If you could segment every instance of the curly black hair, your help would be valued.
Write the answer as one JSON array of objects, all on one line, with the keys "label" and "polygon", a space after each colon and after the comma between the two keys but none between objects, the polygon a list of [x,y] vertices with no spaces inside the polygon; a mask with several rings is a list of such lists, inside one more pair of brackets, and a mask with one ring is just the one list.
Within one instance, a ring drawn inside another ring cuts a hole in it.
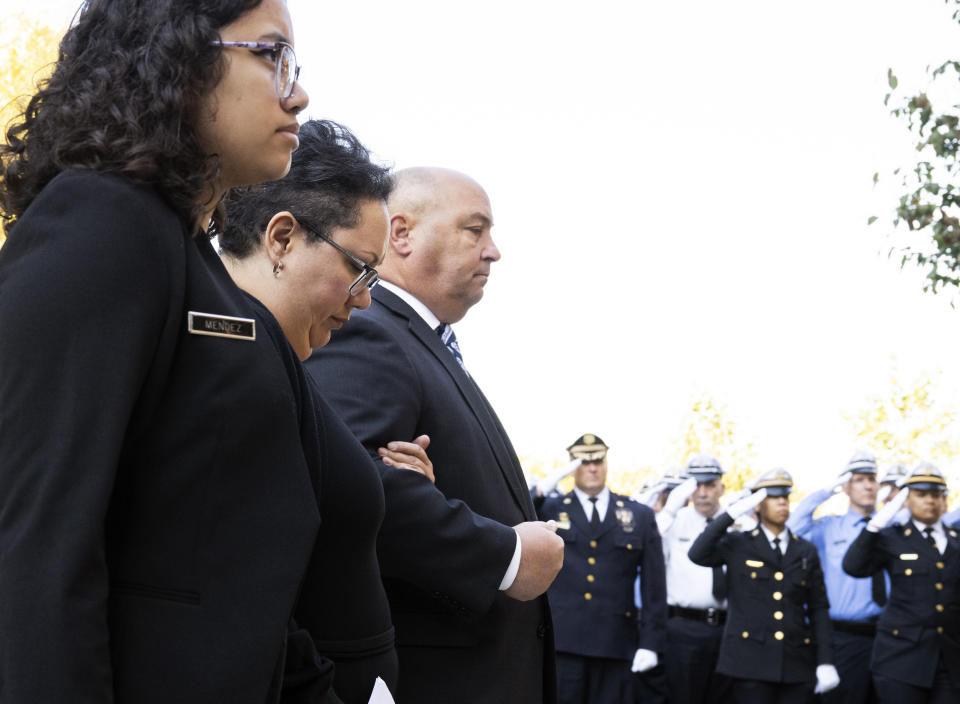
[{"label": "curly black hair", "polygon": [[[201,100],[221,79],[223,68],[222,51],[211,43],[219,39],[219,29],[260,4],[261,0],[87,0],[62,40],[54,71],[6,131],[6,142],[0,145],[0,215],[8,232],[40,191],[59,172],[71,168],[122,173],[134,182],[150,184],[157,188],[186,223],[193,223],[209,206],[198,202],[220,170],[218,158],[204,153],[194,126]],[[215,221],[222,222],[222,208],[218,205]]]},{"label": "curly black hair", "polygon": [[[252,186],[234,188],[226,198],[228,218],[225,230],[219,234],[219,243],[224,253],[237,259],[242,259],[250,255],[258,245],[270,220],[277,212],[289,211],[296,217],[301,216],[321,233],[328,236],[333,228],[347,228],[356,226],[359,220],[361,201],[370,199],[387,200],[394,184],[388,168],[372,163],[369,151],[348,128],[330,120],[309,120],[299,127],[299,148],[294,152],[289,173],[282,179]],[[320,239],[307,230],[307,239],[314,241]]]}]

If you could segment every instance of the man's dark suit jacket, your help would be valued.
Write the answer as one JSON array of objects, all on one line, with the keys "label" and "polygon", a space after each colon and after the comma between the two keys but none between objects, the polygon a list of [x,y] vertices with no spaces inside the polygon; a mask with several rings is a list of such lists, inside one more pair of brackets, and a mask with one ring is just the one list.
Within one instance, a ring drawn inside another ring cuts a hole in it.
[{"label": "man's dark suit jacket", "polygon": [[[559,527],[558,533],[565,541],[564,565],[548,592],[555,624],[557,651],[589,657],[619,659],[631,662],[637,649],[642,648],[663,654],[667,615],[664,557],[660,535],[651,509],[624,496],[611,492],[606,515],[598,530],[594,532],[575,492],[533,499],[542,520],[557,520]],[[642,621],[634,603],[634,587],[639,569],[641,573]]]},{"label": "man's dark suit jacket", "polygon": [[956,687],[960,687],[960,540],[956,529],[947,528],[947,547],[943,555],[930,545],[911,520],[907,524],[888,527],[876,533],[864,529],[848,549],[842,564],[844,571],[855,577],[869,576],[883,568],[890,575],[891,587],[887,603],[878,620],[871,665],[875,673],[919,687],[932,688],[940,657],[943,661]]},{"label": "man's dark suit jacket", "polygon": [[536,518],[515,451],[489,403],[434,332],[413,309],[384,287],[377,287],[369,310],[357,312],[324,349],[316,351],[306,364],[324,394],[372,454],[391,440],[409,440],[425,432],[432,438],[428,452],[435,468],[436,486],[417,473],[387,468],[383,473],[386,513],[379,544],[379,554],[396,629],[400,668],[399,703],[484,702],[527,704],[553,701],[555,694],[554,654],[546,596],[526,603],[512,600],[497,590],[517,544],[512,525]]},{"label": "man's dark suit jacket", "polygon": [[725,511],[711,522],[691,546],[688,556],[693,563],[709,567],[727,564],[728,594],[728,614],[716,670],[722,674],[741,679],[785,683],[816,682],[816,666],[833,663],[832,636],[828,613],[829,605],[817,550],[811,543],[791,533],[786,552],[781,558],[773,551],[760,527],[748,532],[727,532],[734,520]]},{"label": "man's dark suit jacket", "polygon": [[[74,170],[55,177],[20,219],[0,253],[0,701],[7,703],[261,704],[278,700],[287,628],[319,524],[308,455],[318,456],[311,406],[301,396],[306,379],[285,340],[256,321],[256,340],[188,333],[188,312],[253,319],[255,310],[234,285],[208,240],[194,237],[157,193],[117,176]],[[312,658],[298,646],[297,671]]]}]

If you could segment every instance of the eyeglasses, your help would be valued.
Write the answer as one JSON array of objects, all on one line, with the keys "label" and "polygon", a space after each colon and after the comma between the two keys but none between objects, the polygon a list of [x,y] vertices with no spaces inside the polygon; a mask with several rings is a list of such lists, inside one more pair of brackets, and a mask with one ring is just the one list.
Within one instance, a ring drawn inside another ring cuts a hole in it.
[{"label": "eyeglasses", "polygon": [[279,98],[284,99],[291,97],[300,72],[301,67],[297,63],[293,48],[290,44],[281,41],[269,42],[241,41],[212,41],[211,46],[246,48],[251,50],[254,55],[266,57],[274,61],[276,66],[275,83],[276,94]]},{"label": "eyeglasses", "polygon": [[312,227],[301,218],[296,218],[302,227],[315,236],[332,246],[348,259],[352,265],[361,272],[349,287],[349,296],[355,296],[364,288],[371,289],[379,282],[378,272],[367,264],[361,259]]}]

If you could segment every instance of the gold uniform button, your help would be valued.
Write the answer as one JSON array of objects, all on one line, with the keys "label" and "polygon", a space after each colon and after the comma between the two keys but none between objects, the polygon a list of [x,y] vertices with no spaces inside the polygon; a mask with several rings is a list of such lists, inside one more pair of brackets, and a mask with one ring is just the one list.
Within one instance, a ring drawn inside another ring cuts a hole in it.
[{"label": "gold uniform button", "polygon": [[629,618],[632,617],[632,613],[631,611],[627,611],[626,613],[625,611],[625,617]]},{"label": "gold uniform button", "polygon": [[584,599],[589,601],[590,600],[592,599],[592,594],[588,592],[584,594]]},{"label": "gold uniform button", "polygon": [[941,604],[936,604],[935,609],[936,607],[937,612],[943,612],[944,610],[944,606]]},{"label": "gold uniform button", "polygon": [[755,572],[751,572],[750,575],[751,579],[756,579],[757,575],[757,573]]},{"label": "gold uniform button", "polygon": [[783,573],[779,571],[778,571],[774,573],[774,579],[777,581],[782,581],[784,577]]},{"label": "gold uniform button", "polygon": [[632,550],[632,544],[628,543],[626,546],[626,547],[628,550]]},{"label": "gold uniform button", "polygon": [[944,564],[942,561],[936,563],[936,567],[939,569],[943,569],[944,568]]},{"label": "gold uniform button", "polygon": [[893,629],[892,633],[894,636],[898,636],[899,634],[899,630],[897,629]]},{"label": "gold uniform button", "polygon": [[944,632],[944,628],[942,626],[938,626],[937,629],[938,634],[942,634]]},{"label": "gold uniform button", "polygon": [[596,559],[592,556],[588,558],[588,564],[593,565],[597,564],[596,563]]},{"label": "gold uniform button", "polygon": [[907,576],[911,576],[912,574],[912,570],[911,568],[907,568],[906,570],[905,568],[904,574]]},{"label": "gold uniform button", "polygon": [[595,540],[591,540],[590,543],[590,547],[592,548],[596,548],[597,546],[597,541]]},{"label": "gold uniform button", "polygon": [[943,584],[939,582],[935,584],[936,591],[937,589],[938,591],[943,589]]},{"label": "gold uniform button", "polygon": [[773,593],[773,599],[778,601],[782,599],[782,593],[778,591],[777,591]]},{"label": "gold uniform button", "polygon": [[779,621],[783,619],[783,612],[781,611],[775,611],[773,615],[774,619]]},{"label": "gold uniform button", "polygon": [[775,639],[779,641],[784,639],[784,633],[781,631],[776,631],[774,634]]},{"label": "gold uniform button", "polygon": [[804,639],[804,644],[809,645],[811,641],[809,637],[805,638]]},{"label": "gold uniform button", "polygon": [[586,576],[587,581],[592,583],[593,581],[594,583],[595,579],[594,575],[591,574]]},{"label": "gold uniform button", "polygon": [[743,631],[742,634],[742,638],[745,639],[749,638],[749,632],[747,631]]}]

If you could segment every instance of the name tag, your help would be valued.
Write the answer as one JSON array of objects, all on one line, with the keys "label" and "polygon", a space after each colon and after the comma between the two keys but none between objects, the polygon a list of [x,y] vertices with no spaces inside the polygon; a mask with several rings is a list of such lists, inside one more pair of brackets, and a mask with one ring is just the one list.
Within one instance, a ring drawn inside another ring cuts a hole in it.
[{"label": "name tag", "polygon": [[187,327],[190,334],[215,336],[243,340],[252,341],[256,340],[255,320],[252,319],[189,311],[187,318]]},{"label": "name tag", "polygon": [[755,560],[746,560],[745,563],[747,566],[755,568],[760,568],[764,566],[764,562]]},{"label": "name tag", "polygon": [[901,560],[918,560],[918,554],[914,553],[906,553],[898,555]]}]

